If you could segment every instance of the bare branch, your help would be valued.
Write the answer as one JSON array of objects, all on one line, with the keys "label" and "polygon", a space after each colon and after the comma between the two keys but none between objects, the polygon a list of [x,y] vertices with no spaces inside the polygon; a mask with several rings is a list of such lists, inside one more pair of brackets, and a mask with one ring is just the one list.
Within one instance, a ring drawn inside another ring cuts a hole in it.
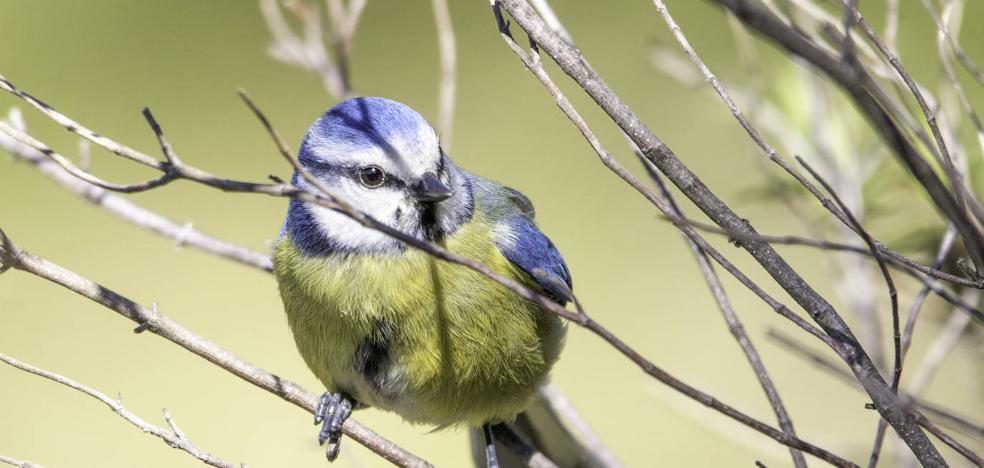
[{"label": "bare branch", "polygon": [[155,436],[163,440],[167,445],[185,452],[208,465],[223,468],[236,468],[235,464],[227,462],[201,449],[179,431],[165,409],[165,414],[168,422],[174,429],[173,433],[146,421],[124,407],[121,402],[115,400],[96,390],[61,375],[22,362],[4,354],[0,353],[0,361],[24,371],[53,381],[69,387],[98,400],[106,405],[118,415],[144,432]]},{"label": "bare branch", "polygon": [[[858,385],[851,375],[841,364],[818,353],[808,348],[794,339],[770,327],[766,335],[787,350],[811,363],[819,368],[828,372],[853,388],[858,389]],[[984,425],[967,419],[956,412],[927,401],[915,395],[905,394],[906,401],[914,405],[920,410],[935,416],[940,422],[957,429],[979,437],[984,437]]]},{"label": "bare branch", "polygon": [[604,468],[616,468],[622,466],[616,457],[593,430],[588,423],[561,391],[551,383],[547,383],[538,390],[538,394],[555,414],[559,415],[564,421],[571,426],[579,440],[583,442],[594,456],[599,460]]},{"label": "bare branch", "polygon": [[[856,383],[847,372],[835,363],[801,345],[794,340],[774,330],[770,330],[768,335],[783,346],[793,351],[798,355],[806,358],[823,369],[828,370],[856,388]],[[914,412],[919,425],[925,428],[944,443],[978,466],[982,466],[982,459],[978,455],[955,439],[950,436],[931,423],[927,418],[918,412]],[[916,409],[927,409],[941,418],[957,426],[968,427],[978,431],[982,428],[961,417],[922,401],[915,397],[906,394],[904,401],[905,405],[912,406]],[[868,462],[872,464],[877,462],[877,456]],[[878,455],[874,451],[872,455]]]},{"label": "bare branch", "polygon": [[[578,52],[558,37],[524,0],[503,0],[501,4],[539,47],[552,57],[562,70],[577,82],[630,138],[654,165],[719,226],[737,234],[755,234],[752,226],[717,197],[628,107],[605,83]],[[851,365],[852,371],[872,398],[877,409],[892,425],[924,464],[932,466],[942,466],[945,462],[939,452],[916,422],[914,416],[899,405],[897,396],[892,392],[851,330],[831,304],[816,292],[771,246],[764,242],[743,240],[739,242],[759,263],[811,316],[837,344],[838,354]]]},{"label": "bare branch", "polygon": [[[766,369],[758,352],[748,336],[729,299],[707,255],[695,242],[684,236],[685,240],[693,253],[699,269],[713,296],[725,320],[730,332],[735,338],[750,364],[771,405],[776,416],[780,427],[787,435],[796,436],[793,424],[773,382]],[[641,153],[637,153],[650,175],[651,180],[656,184],[663,198],[670,206],[675,216],[681,216],[682,213],[655,168]],[[807,467],[805,459],[800,451],[790,448],[790,453],[794,463],[797,468]]]},{"label": "bare branch", "polygon": [[[240,358],[199,336],[157,311],[156,307],[148,308],[69,270],[13,246],[7,237],[0,230],[0,239],[6,247],[0,253],[0,263],[51,281],[104,306],[137,323],[137,332],[148,330],[170,341],[245,380],[313,414],[317,406],[318,396],[285,379],[270,373]],[[350,417],[342,427],[345,434],[391,462],[403,466],[429,466],[426,462],[385,439]]]},{"label": "bare branch", "polygon": [[[517,55],[530,72],[546,87],[564,113],[584,136],[606,166],[653,203],[695,243],[728,268],[730,264],[691,228],[677,216],[677,211],[672,209],[668,203],[654,194],[610,156],[567,98],[563,95],[544,70],[535,49],[531,54],[525,53],[515,42],[498,13],[497,5],[493,4],[493,11],[496,15],[502,38]],[[808,331],[813,330],[811,326],[802,322],[784,306],[762,292],[761,297],[766,298],[776,311],[789,318]],[[729,271],[741,279],[748,279],[732,266]],[[656,377],[679,391],[683,391],[671,381]],[[817,337],[823,337],[818,331],[812,331]],[[762,290],[752,285],[753,290]],[[803,450],[815,455],[813,451]],[[823,459],[835,463],[827,458]]]},{"label": "bare branch", "polygon": [[768,37],[779,46],[811,63],[845,90],[853,99],[863,114],[882,138],[901,160],[923,187],[941,214],[955,225],[969,251],[984,252],[984,237],[956,201],[953,196],[915,146],[907,138],[903,130],[897,126],[883,104],[888,105],[882,97],[886,94],[862,69],[845,64],[818,46],[808,37],[795,30],[749,0],[710,0],[730,11],[744,23]]},{"label": "bare branch", "polygon": [[[33,148],[22,144],[0,132],[0,149],[9,153],[17,160],[25,161],[63,188],[118,218],[174,241],[176,246],[187,246],[269,272],[273,270],[269,255],[254,251],[244,246],[231,243],[204,233],[192,227],[190,223],[179,223],[114,194],[107,190],[93,186],[69,174],[54,162]],[[23,133],[24,128],[18,128],[13,118],[9,124]]]},{"label": "bare branch", "polygon": [[447,0],[432,0],[432,9],[438,36],[438,42],[440,54],[441,73],[438,102],[438,127],[441,143],[445,150],[452,146],[456,87],[456,64],[457,58],[455,37],[453,29]]},{"label": "bare branch", "polygon": [[[970,318],[965,314],[951,313],[943,326],[925,353],[922,361],[913,376],[908,387],[909,392],[914,395],[921,395],[928,386],[934,375],[950,352],[954,349],[970,322]],[[964,290],[964,299],[970,302],[976,302],[979,297],[979,290]]]},{"label": "bare branch", "polygon": [[547,24],[551,28],[566,42],[574,47],[575,44],[572,35],[567,31],[554,11],[548,0],[531,0],[532,5],[536,9]]},{"label": "bare branch", "polygon": [[[862,238],[869,247],[877,262],[888,289],[890,297],[893,331],[894,364],[891,385],[892,391],[897,393],[902,371],[901,336],[899,318],[898,293],[884,260],[878,252],[876,245],[871,237],[856,218],[842,201],[830,185],[810,166],[803,160],[798,158],[798,160],[824,188],[830,194],[851,223],[852,227]],[[873,467],[876,463],[881,449],[883,439],[887,426],[886,422],[883,417],[878,423],[874,445],[869,460],[869,467]]]},{"label": "bare branch", "polygon": [[15,466],[21,468],[44,468],[42,465],[34,463],[30,461],[23,460],[19,460],[2,455],[0,455],[0,463],[3,463]]},{"label": "bare branch", "polygon": [[271,56],[280,61],[309,71],[317,75],[326,91],[337,99],[347,98],[353,94],[349,77],[349,56],[351,49],[351,43],[361,14],[366,4],[366,0],[351,0],[347,9],[339,0],[328,0],[328,15],[331,22],[330,38],[334,57],[329,54],[323,38],[324,34],[321,13],[315,5],[308,5],[301,0],[291,0],[285,4],[301,23],[303,30],[303,38],[293,31],[284,16],[278,0],[260,0],[261,12],[273,38],[269,51]]},{"label": "bare branch", "polygon": [[[910,309],[903,332],[901,342],[903,359],[906,357],[920,312],[924,301],[931,287],[929,284],[924,284],[916,296]],[[934,263],[934,268],[939,268],[950,251],[954,242],[956,233],[951,224],[948,228],[939,247]]]},{"label": "bare branch", "polygon": [[[571,312],[545,296],[521,283],[498,274],[485,265],[402,232],[376,220],[331,195],[321,182],[311,176],[289,153],[282,141],[277,141],[278,148],[307,182],[320,191],[314,192],[281,182],[270,184],[263,184],[224,179],[183,163],[174,155],[171,167],[178,177],[230,192],[243,192],[295,198],[334,210],[369,228],[377,230],[440,259],[467,267],[505,286],[524,298],[595,333],[651,376],[667,384],[688,396],[782,443],[795,447],[841,466],[853,466],[850,462],[797,438],[791,437],[757,420],[678,380],[646,359],[585,313]],[[82,281],[86,285],[76,288],[59,281],[57,274],[48,274],[46,267],[68,272],[22,251],[15,255],[8,255],[8,261],[16,268],[34,273],[66,286],[123,314],[140,323],[139,330],[169,331],[160,327],[164,325],[172,329],[177,325],[162,317],[154,310],[145,308],[80,277],[76,277],[72,281]],[[262,372],[239,360],[235,360],[236,364],[250,366],[246,370],[233,368],[229,370],[257,385],[270,389],[272,375],[254,376],[256,372]],[[145,115],[163,148],[167,146],[161,128],[148,110]],[[314,408],[314,395],[305,394],[302,402],[290,394],[281,396],[310,410]],[[254,106],[254,110],[276,141],[278,138],[267,120]],[[378,437],[373,433],[369,436],[354,437],[364,443],[374,443]],[[36,259],[35,268],[28,268],[23,258]],[[411,456],[397,450],[382,456]],[[345,433],[352,436],[353,428],[347,428]],[[296,385],[291,384],[293,393],[297,393]],[[192,352],[196,352],[195,347],[188,347]],[[205,353],[203,357],[215,357]],[[102,294],[109,294],[108,300]]]}]

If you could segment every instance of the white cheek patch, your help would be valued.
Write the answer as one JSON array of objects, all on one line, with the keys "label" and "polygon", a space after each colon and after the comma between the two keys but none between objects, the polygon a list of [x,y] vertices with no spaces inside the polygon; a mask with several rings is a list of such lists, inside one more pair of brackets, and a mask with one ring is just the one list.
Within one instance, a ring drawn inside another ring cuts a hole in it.
[{"label": "white cheek patch", "polygon": [[[399,190],[386,187],[375,189],[369,189],[352,180],[344,179],[339,183],[329,188],[333,194],[357,209],[385,224],[405,230],[403,223],[410,221],[409,208],[405,194]],[[309,204],[310,212],[325,236],[338,243],[340,247],[347,250],[378,251],[393,249],[399,245],[399,241],[379,231],[366,227],[345,215],[325,207]],[[394,223],[395,214],[399,209],[403,214],[400,223]],[[300,185],[307,186],[306,182]]]}]

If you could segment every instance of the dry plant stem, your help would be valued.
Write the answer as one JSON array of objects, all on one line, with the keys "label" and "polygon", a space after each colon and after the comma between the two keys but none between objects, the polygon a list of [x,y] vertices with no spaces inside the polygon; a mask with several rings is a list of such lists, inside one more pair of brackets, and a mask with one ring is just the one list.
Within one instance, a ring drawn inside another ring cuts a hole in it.
[{"label": "dry plant stem", "polygon": [[[731,417],[748,426],[773,438],[779,442],[815,455],[836,465],[851,464],[835,455],[758,421],[675,378],[649,361],[580,309],[576,313],[569,311],[550,299],[517,282],[496,273],[483,264],[446,250],[434,244],[414,238],[377,221],[372,218],[333,198],[331,203],[325,203],[325,198],[313,198],[311,201],[338,211],[367,226],[396,238],[437,258],[468,267],[505,286],[526,299],[595,333],[632,361],[648,374],[694,399]],[[289,150],[265,116],[245,94],[240,92],[241,97],[259,119],[274,141],[281,155],[289,161],[307,183],[320,190],[323,196],[329,196],[329,189],[315,178],[292,157]],[[311,193],[303,192],[296,195],[300,200]]]},{"label": "dry plant stem", "polygon": [[527,68],[546,88],[564,113],[578,129],[598,156],[603,164],[660,210],[664,218],[671,222],[740,282],[763,300],[775,311],[809,333],[833,348],[833,342],[824,333],[791,311],[788,307],[771,297],[699,235],[691,226],[691,222],[672,214],[669,206],[652,192],[639,180],[614,159],[604,148],[585,122],[547,74],[537,54],[526,54],[506,31],[501,33],[508,46],[516,53]]},{"label": "dry plant stem", "polygon": [[[828,372],[854,388],[858,388],[857,382],[848,371],[843,368],[841,364],[810,349],[801,343],[785,334],[770,328],[766,334],[773,341],[794,354],[808,361],[817,367]],[[920,410],[936,416],[940,421],[958,430],[980,437],[984,437],[984,424],[980,424],[970,420],[955,411],[943,408],[911,394],[905,394],[906,402],[914,405]]]},{"label": "dry plant stem", "polygon": [[[183,451],[208,465],[223,468],[235,468],[237,465],[225,461],[201,449],[188,439],[183,433],[178,430],[171,432],[150,423],[125,408],[121,403],[90,387],[86,386],[64,376],[22,362],[4,354],[0,353],[0,361],[16,368],[61,384],[101,401],[118,415],[144,432],[156,436],[172,447]],[[168,421],[174,429],[176,426],[168,415]]]},{"label": "dry plant stem", "polygon": [[974,128],[979,148],[984,156],[984,126],[969,99],[952,65],[946,46],[947,40],[951,35],[947,27],[953,14],[955,8],[962,10],[962,6],[958,8],[958,3],[951,0],[944,7],[942,19],[938,18],[933,7],[928,0],[922,0],[923,5],[937,21],[939,30],[937,41],[937,48],[943,72],[950,86],[956,94],[965,113],[970,120]]},{"label": "dry plant stem", "polygon": [[13,140],[5,140],[5,135],[0,135],[0,148],[10,153],[16,158],[26,161],[55,182],[70,192],[123,220],[172,240],[179,246],[187,246],[271,273],[273,267],[269,256],[240,245],[211,236],[193,228],[190,223],[183,224],[173,221],[102,188],[94,186],[73,176],[34,148],[20,144]]},{"label": "dry plant stem", "polygon": [[[748,121],[724,87],[709,69],[689,43],[682,31],[673,19],[665,5],[660,0],[653,0],[659,12],[688,57],[698,69],[702,75],[727,105],[730,111],[757,145],[776,163],[792,176],[818,199],[822,205],[846,225],[854,229],[850,221],[844,216],[843,212],[839,210],[803,176],[787,162],[768,144]],[[901,261],[911,261],[876,241],[878,249],[884,254],[895,258]],[[980,280],[969,280],[948,275],[969,286],[980,288],[982,284]],[[849,30],[845,22],[845,31]],[[924,274],[930,270],[924,269]],[[846,16],[846,20],[851,18]]]},{"label": "dry plant stem", "polygon": [[[194,229],[189,225],[182,226],[142,207],[134,204],[103,189],[92,186],[70,175],[40,153],[25,145],[17,144],[12,140],[4,140],[5,135],[0,135],[0,149],[7,151],[15,157],[25,160],[68,190],[88,201],[106,209],[124,220],[176,241],[180,245],[188,245],[268,272],[272,272],[272,263],[269,256],[204,234]],[[618,466],[615,457],[592,430],[589,425],[558,389],[549,384],[539,390],[555,411],[563,415],[566,421],[572,425],[579,435],[588,445],[594,454],[609,462],[609,466]]]},{"label": "dry plant stem", "polygon": [[[680,217],[676,222],[681,222],[702,231],[714,234],[729,236],[732,240],[744,237],[751,238],[757,238],[771,244],[777,244],[812,247],[823,250],[829,250],[849,252],[874,258],[869,248],[824,240],[807,238],[791,235],[773,235],[757,233],[753,235],[748,235],[729,233],[719,226]],[[874,240],[879,252],[887,262],[894,267],[919,279],[923,275],[958,285],[970,287],[977,289],[981,287],[980,281],[973,281],[940,270],[938,266],[932,266],[924,265],[890,249],[879,241]],[[671,216],[660,216],[665,220],[674,222]],[[984,313],[978,312],[979,317],[984,318]]]},{"label": "dry plant stem", "polygon": [[[984,311],[964,301],[952,291],[944,287],[933,279],[942,277],[948,280],[952,275],[938,270],[939,265],[931,267],[920,264],[892,251],[879,248],[879,252],[883,254],[883,259],[894,267],[919,281],[927,289],[967,314],[984,326]],[[863,255],[874,258],[872,251],[868,248],[823,240],[819,240],[786,235],[782,236],[758,234],[747,236],[730,234],[716,225],[710,225],[686,218],[678,218],[661,214],[660,218],[670,222],[679,227],[680,225],[692,227],[710,233],[728,236],[731,243],[742,238],[758,239],[773,244],[811,247],[823,250],[848,252]],[[722,263],[723,267],[730,272],[728,264]],[[960,280],[953,283],[969,286]],[[721,262],[712,252],[709,252],[716,261]],[[741,277],[736,275],[743,284],[748,285]],[[971,287],[976,287],[979,283],[973,282]],[[875,240],[875,245],[881,245]]]},{"label": "dry plant stem", "polygon": [[[931,3],[923,1],[924,6],[937,25],[957,59],[964,67],[969,74],[980,84],[984,87],[984,73],[978,65],[970,59],[960,44],[958,39],[955,35],[948,31],[945,25],[946,22],[936,12]],[[890,50],[895,50],[894,46],[886,40],[886,44]],[[948,1],[947,6],[953,3]]]},{"label": "dry plant stem", "polygon": [[[568,117],[582,133],[599,156],[604,164],[660,208],[668,217],[672,216],[669,206],[650,191],[637,179],[629,173],[608,154],[577,112],[546,74],[536,54],[526,54],[515,42],[507,30],[500,28],[501,36],[527,67],[541,82],[548,90]],[[650,363],[644,364],[640,356],[632,350],[614,341],[615,337],[606,330],[599,329],[595,331],[638,364],[648,373],[672,388],[713,408],[738,421],[771,437],[780,442],[816,456],[830,463],[838,465],[842,463],[853,464],[831,454],[818,455],[818,448],[814,447],[807,449],[796,445],[788,444],[775,436],[777,431],[782,438],[798,439],[769,427],[769,432],[763,432],[762,423],[756,422],[707,395],[698,395],[694,389],[679,381]],[[710,254],[741,281],[767,301],[774,309],[829,345],[834,346],[827,337],[767,295],[725,259],[684,222],[675,223],[678,227],[703,249]],[[498,14],[498,9],[493,4],[493,10],[501,28],[506,25]],[[595,324],[589,321],[586,326],[595,330]],[[587,316],[582,314],[585,319],[590,320]]]},{"label": "dry plant stem", "polygon": [[432,8],[438,36],[438,43],[440,55],[440,85],[438,93],[438,128],[442,147],[447,150],[452,146],[454,109],[455,109],[456,77],[456,43],[447,0],[432,0]]},{"label": "dry plant stem", "polygon": [[[767,371],[757,350],[749,338],[728,297],[707,255],[696,243],[684,236],[685,241],[693,253],[699,269],[706,282],[731,333],[738,343],[752,368],[770,403],[777,418],[780,427],[785,433],[795,436],[795,431],[792,422],[773,382]],[[675,216],[681,216],[682,213],[655,168],[651,166],[648,160],[641,158],[647,169],[653,182],[658,188],[663,198],[670,206]],[[800,451],[790,448],[790,452],[794,465],[798,468],[806,467],[805,459]]]},{"label": "dry plant stem", "polygon": [[977,467],[984,467],[984,459],[948,434],[944,432],[924,417],[920,417],[919,424],[932,434],[942,442],[956,451]]},{"label": "dry plant stem", "polygon": [[[797,448],[839,466],[856,466],[833,454],[794,437],[790,437],[780,431],[757,420],[678,380],[647,360],[605,328],[583,313],[571,312],[548,298],[520,283],[498,274],[484,265],[466,257],[453,253],[433,244],[413,237],[380,222],[335,198],[293,158],[266,118],[245,96],[241,94],[246,102],[257,115],[277,145],[278,149],[308,183],[323,191],[313,192],[282,182],[264,184],[223,179],[183,163],[173,152],[166,140],[160,127],[149,110],[145,109],[144,115],[158,139],[162,150],[176,176],[228,192],[258,193],[273,196],[290,197],[332,209],[367,227],[377,230],[440,259],[468,267],[505,286],[519,295],[562,317],[571,320],[598,335],[641,368],[645,372],[690,397],[784,444]],[[135,320],[152,312],[127,300],[131,307],[140,307],[140,314]],[[314,410],[314,395],[307,394],[311,399],[305,401],[307,409]],[[147,328],[153,329],[160,326],[147,321]],[[782,311],[798,319],[795,315],[780,305]],[[811,327],[804,322],[799,324],[810,331]],[[102,297],[97,293],[93,293],[92,298]],[[816,336],[823,337],[819,332],[814,330]],[[101,289],[93,283],[93,288]],[[247,374],[236,373],[242,377]]]},{"label": "dry plant stem", "polygon": [[[335,210],[370,228],[376,229],[439,258],[468,267],[502,284],[523,297],[563,317],[577,321],[579,316],[558,305],[552,300],[518,282],[495,273],[485,265],[460,255],[449,252],[438,246],[413,237],[379,222],[330,195],[328,189],[304,169],[291,155],[285,144],[273,128],[267,118],[241,90],[239,95],[260,120],[276,144],[281,154],[303,177],[306,181],[322,192],[318,194],[280,181],[274,184],[262,184],[223,179],[182,163],[164,136],[161,127],[148,109],[144,109],[144,115],[155,134],[167,161],[168,168],[176,177],[190,180],[225,191],[234,192],[260,193],[275,196],[296,198]],[[9,126],[0,126],[0,130],[23,142],[23,133]],[[0,262],[0,272],[12,265]]]},{"label": "dry plant stem", "polygon": [[140,183],[122,185],[109,182],[94,176],[76,166],[72,162],[49,147],[22,132],[15,132],[7,123],[0,121],[0,132],[10,135],[21,144],[34,148],[77,178],[89,184],[108,190],[125,193],[136,193],[152,189],[169,183],[175,179],[175,174],[169,169],[161,176]]},{"label": "dry plant stem", "polygon": [[[906,357],[919,315],[926,297],[930,289],[930,284],[924,284],[913,300],[903,331],[901,342],[903,361]],[[955,238],[955,231],[951,224],[947,229],[936,255],[934,262],[934,267],[939,267],[949,253],[953,245]]]},{"label": "dry plant stem", "polygon": [[[861,29],[871,42],[875,44],[880,53],[887,59],[903,80],[915,98],[930,128],[944,163],[943,165],[951,182],[955,199],[959,208],[966,213],[967,203],[964,197],[975,197],[967,188],[963,178],[954,164],[940,128],[935,114],[930,108],[921,90],[902,64],[900,59],[894,51],[887,48],[874,30],[867,22],[850,0],[843,0],[846,10],[853,16],[853,20]],[[984,258],[981,250],[975,251],[970,250],[968,253],[979,271],[984,271]]]},{"label": "dry plant stem", "polygon": [[[0,260],[6,266],[35,275],[67,288],[122,315],[138,324],[137,331],[148,330],[211,362],[248,382],[260,387],[313,414],[317,406],[319,396],[304,389],[292,382],[270,373],[240,358],[199,336],[152,308],[145,307],[117,293],[71,271],[16,247],[0,232],[4,245],[0,255]],[[396,465],[414,467],[429,466],[428,463],[380,436],[350,417],[342,427],[345,434]]]},{"label": "dry plant stem", "polygon": [[351,0],[346,8],[339,0],[327,0],[328,14],[331,23],[330,40],[334,57],[326,49],[321,13],[315,5],[309,5],[297,0],[285,2],[300,23],[303,31],[303,38],[294,32],[285,18],[279,0],[260,0],[261,11],[268,29],[273,37],[269,50],[271,56],[280,61],[308,70],[317,76],[328,93],[337,99],[347,98],[353,94],[349,80],[349,54],[353,37],[367,0]]},{"label": "dry plant stem", "polygon": [[[0,148],[17,158],[26,161],[67,190],[125,221],[175,241],[177,246],[188,246],[266,271],[272,271],[272,263],[269,256],[240,245],[210,236],[192,227],[190,223],[180,224],[114,194],[107,190],[93,186],[71,175],[33,148],[0,134]],[[936,267],[923,265],[880,245],[880,250],[893,266],[921,280],[925,279],[916,272],[956,284],[975,287],[978,283],[941,271]],[[758,235],[763,239],[773,244],[799,245],[828,250],[842,251],[871,256],[871,252],[867,248],[793,236]],[[956,305],[984,324],[984,313],[968,305],[955,302],[956,296],[937,284],[923,286],[928,291],[932,291],[944,299]],[[683,219],[684,223],[706,232],[728,235],[721,228],[691,220]],[[16,131],[24,130],[15,126]]]},{"label": "dry plant stem", "polygon": [[[951,313],[933,341],[924,353],[922,361],[917,369],[912,375],[908,388],[910,394],[921,395],[929,385],[936,372],[949,354],[953,351],[969,324],[969,319],[965,314]],[[979,290],[964,290],[965,299],[976,302],[979,298]]]},{"label": "dry plant stem", "polygon": [[32,461],[14,459],[0,454],[0,463],[4,463],[21,468],[44,468],[42,465],[31,462]]},{"label": "dry plant stem", "polygon": [[[502,0],[502,4],[512,17],[541,48],[552,57],[562,70],[574,79],[633,141],[649,160],[707,215],[717,224],[732,233],[752,235],[756,232],[748,222],[739,216],[703,184],[699,179],[620,99],[589,66],[578,51],[569,46],[554,33],[524,0]],[[889,421],[921,462],[927,466],[944,466],[945,462],[939,452],[879,374],[872,362],[847,325],[828,302],[807,284],[803,278],[768,244],[759,240],[738,240],[739,244],[747,250],[794,299],[799,303],[836,343],[835,348],[870,395],[880,414]]]},{"label": "dry plant stem", "polygon": [[[854,231],[858,233],[869,247],[878,264],[881,273],[886,283],[889,293],[892,315],[894,360],[891,387],[893,392],[897,393],[902,371],[901,340],[899,317],[898,294],[892,278],[884,261],[871,237],[829,184],[811,167],[803,160],[798,157],[798,160],[834,199],[842,211],[848,218]],[[869,460],[869,467],[874,468],[878,458],[887,426],[885,419],[881,418],[878,422],[874,445]]]},{"label": "dry plant stem", "polygon": [[811,192],[821,203],[837,216],[843,220],[843,215],[819,191],[812,183],[801,174],[770,145],[763,138],[745,116],[731,96],[716,77],[699,56],[696,51],[690,44],[685,35],[673,18],[665,4],[660,0],[653,0],[654,6],[680,46],[705,79],[726,104],[730,111],[752,140],[766,153],[769,158],[798,181],[801,185]]},{"label": "dry plant stem", "polygon": [[920,153],[893,120],[893,115],[886,111],[878,97],[880,88],[863,70],[849,65],[832,56],[806,36],[781,21],[749,0],[709,0],[729,10],[744,23],[767,37],[790,53],[807,61],[829,77],[849,94],[880,136],[903,162],[911,173],[924,188],[936,207],[943,216],[955,225],[968,251],[984,252],[984,238],[955,200],[949,191]]},{"label": "dry plant stem", "polygon": [[359,21],[366,5],[368,0],[349,0],[347,6],[343,6],[342,0],[327,0],[329,16],[332,22],[331,42],[334,52],[334,57],[342,88],[342,93],[337,96],[344,97],[349,97],[353,95],[350,77],[350,56],[354,35]]},{"label": "dry plant stem", "polygon": [[595,456],[602,462],[604,467],[620,467],[621,463],[594,431],[583,417],[561,391],[549,382],[538,390],[538,394],[547,404],[554,413],[559,414],[566,423],[570,425],[573,431],[591,452]]},{"label": "dry plant stem", "polygon": [[528,441],[506,424],[497,424],[492,427],[493,434],[495,439],[515,453],[522,460],[523,460],[528,468],[559,468],[548,457],[538,450]]},{"label": "dry plant stem", "polygon": [[[855,387],[857,383],[848,372],[844,370],[836,363],[816,353],[789,337],[774,330],[770,329],[767,335],[778,343],[821,368],[830,372]],[[944,443],[978,466],[983,466],[980,456],[941,430],[920,413],[914,412],[916,418],[919,425],[925,428]],[[906,395],[903,403],[916,409],[925,409],[957,427],[970,428],[971,432],[980,432],[984,429],[979,426],[952,412],[946,411],[922,401],[912,395]]]},{"label": "dry plant stem", "polygon": [[551,6],[548,0],[531,0],[532,5],[534,6],[546,23],[570,45],[575,45],[572,35],[565,28]]},{"label": "dry plant stem", "polygon": [[917,405],[923,413],[934,416],[939,419],[939,422],[965,434],[979,438],[984,438],[984,425],[970,420],[956,412],[938,406],[923,400],[913,397]]},{"label": "dry plant stem", "polygon": [[[849,220],[851,229],[858,233],[869,247],[870,251],[876,260],[880,271],[885,281],[889,294],[890,300],[893,331],[893,371],[891,383],[892,392],[897,393],[902,371],[901,333],[900,329],[898,293],[883,257],[879,253],[875,242],[829,184],[810,166],[802,158],[797,158],[798,162],[805,167],[810,174],[818,181],[831,196]],[[878,422],[875,439],[869,460],[869,468],[874,468],[877,462],[887,427],[886,421],[883,417]]]},{"label": "dry plant stem", "polygon": [[898,22],[899,18],[898,9],[898,0],[886,0],[885,26],[885,30],[884,34],[886,46],[893,50],[897,50],[896,44],[898,31]]}]

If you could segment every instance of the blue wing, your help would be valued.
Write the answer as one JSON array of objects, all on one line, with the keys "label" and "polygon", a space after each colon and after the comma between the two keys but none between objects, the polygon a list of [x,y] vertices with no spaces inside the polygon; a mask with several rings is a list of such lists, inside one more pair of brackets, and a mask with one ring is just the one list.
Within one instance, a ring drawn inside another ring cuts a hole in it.
[{"label": "blue wing", "polygon": [[553,244],[535,225],[526,215],[516,214],[502,219],[498,233],[497,246],[507,259],[530,275],[545,292],[561,305],[572,300],[572,282],[569,270],[560,253]]}]

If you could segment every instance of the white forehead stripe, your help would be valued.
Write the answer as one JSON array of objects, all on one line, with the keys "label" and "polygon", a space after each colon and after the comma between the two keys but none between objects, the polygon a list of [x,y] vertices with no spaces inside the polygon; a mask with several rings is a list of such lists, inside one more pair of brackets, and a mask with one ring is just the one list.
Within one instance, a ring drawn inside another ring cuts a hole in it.
[{"label": "white forehead stripe", "polygon": [[325,163],[334,166],[356,165],[361,166],[375,165],[390,173],[405,179],[415,179],[429,171],[434,171],[438,164],[441,156],[437,136],[430,127],[420,129],[417,135],[407,139],[404,135],[392,135],[385,141],[387,148],[370,142],[366,144],[335,140],[322,135],[312,135],[308,142],[310,154]]}]

